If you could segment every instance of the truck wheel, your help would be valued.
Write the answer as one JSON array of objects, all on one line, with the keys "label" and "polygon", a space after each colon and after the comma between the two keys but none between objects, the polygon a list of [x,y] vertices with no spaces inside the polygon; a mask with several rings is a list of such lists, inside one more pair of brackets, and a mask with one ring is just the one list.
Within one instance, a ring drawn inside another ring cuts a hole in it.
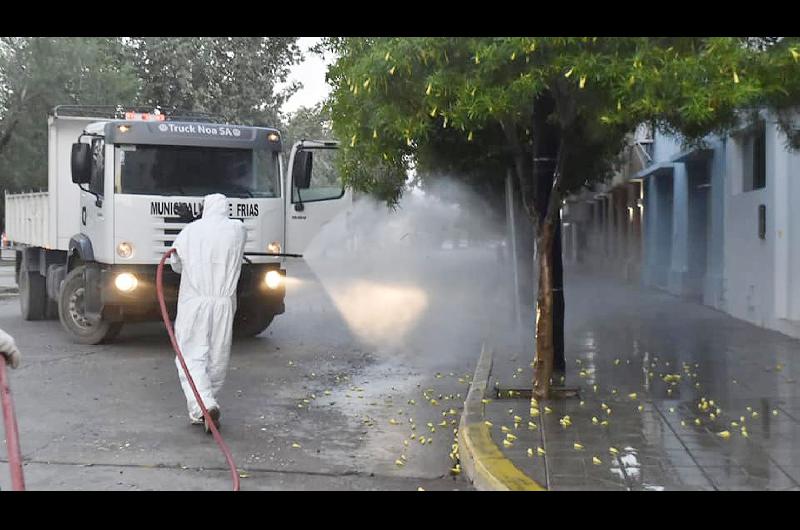
[{"label": "truck wheel", "polygon": [[264,311],[263,309],[251,306],[240,306],[237,311],[234,318],[233,333],[234,338],[241,338],[254,337],[258,335],[268,328],[274,317],[273,313]]},{"label": "truck wheel", "polygon": [[27,321],[43,320],[46,316],[47,297],[45,279],[37,271],[29,272],[25,260],[23,260],[18,277],[20,306],[23,319]]},{"label": "truck wheel", "polygon": [[122,322],[112,322],[102,319],[98,322],[91,322],[85,317],[84,300],[85,284],[83,275],[85,267],[81,266],[76,268],[67,275],[61,287],[58,308],[59,318],[63,327],[73,338],[77,343],[82,344],[96,345],[106,341],[110,341],[118,335],[122,326]]}]

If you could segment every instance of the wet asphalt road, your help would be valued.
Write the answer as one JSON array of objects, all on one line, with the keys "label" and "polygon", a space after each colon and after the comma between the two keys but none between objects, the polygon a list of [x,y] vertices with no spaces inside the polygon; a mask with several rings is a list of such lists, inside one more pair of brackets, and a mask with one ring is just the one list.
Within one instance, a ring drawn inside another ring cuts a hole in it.
[{"label": "wet asphalt road", "polygon": [[[392,294],[408,287],[424,299],[422,304],[406,303],[407,299],[368,307],[377,319],[389,320],[390,342],[380,343],[386,329],[363,330],[371,315],[354,315],[341,300],[365,295],[348,291],[337,304],[306,265],[295,262],[288,267],[293,281],[287,287],[287,309],[261,337],[234,343],[227,383],[221,394],[222,432],[242,473],[242,490],[362,490],[471,489],[464,476],[451,473],[454,432],[484,336],[492,331],[486,292],[499,279],[486,274],[496,266],[496,256],[488,250],[456,249],[442,261],[445,278],[432,271],[425,281],[392,283]],[[0,297],[0,327],[13,335],[24,354],[23,367],[12,373],[11,384],[16,405],[28,490],[184,490],[229,489],[231,480],[223,458],[212,438],[188,423],[167,334],[159,323],[128,325],[114,344],[84,347],[70,342],[57,321],[22,322],[17,297]],[[10,488],[4,448],[0,465],[0,488]],[[367,298],[383,298],[381,278],[373,278]],[[391,315],[408,310],[400,330],[393,329]],[[483,270],[483,287],[477,285],[477,270]]]}]

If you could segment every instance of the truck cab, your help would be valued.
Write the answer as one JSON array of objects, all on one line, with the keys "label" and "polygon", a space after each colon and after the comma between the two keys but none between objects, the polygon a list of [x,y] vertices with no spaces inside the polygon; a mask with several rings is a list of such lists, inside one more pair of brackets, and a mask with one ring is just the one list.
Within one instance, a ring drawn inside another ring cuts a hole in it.
[{"label": "truck cab", "polygon": [[[36,320],[57,314],[65,330],[78,342],[90,344],[111,340],[126,322],[159,319],[155,281],[156,266],[183,227],[202,215],[203,196],[220,192],[228,198],[229,217],[241,221],[247,229],[246,256],[237,290],[237,311],[234,331],[237,336],[254,336],[266,329],[276,315],[284,313],[286,258],[264,254],[300,253],[321,227],[351,203],[350,192],[345,190],[332,162],[337,143],[304,141],[294,145],[284,172],[281,136],[277,129],[216,123],[148,113],[126,112],[122,119],[85,120],[77,135],[74,125],[59,128],[59,122],[73,122],[58,107],[51,118],[49,200],[49,220],[61,225],[47,227],[49,245],[18,241],[21,307],[25,319]],[[180,276],[167,267],[164,272],[164,290],[168,308],[174,317]]]}]

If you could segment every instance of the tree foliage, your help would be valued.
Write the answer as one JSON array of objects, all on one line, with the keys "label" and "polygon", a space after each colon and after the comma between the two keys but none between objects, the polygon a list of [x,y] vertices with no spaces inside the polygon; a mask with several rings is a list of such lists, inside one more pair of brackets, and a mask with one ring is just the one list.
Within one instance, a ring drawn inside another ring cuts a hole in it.
[{"label": "tree foliage", "polygon": [[296,83],[282,89],[277,88],[279,84],[286,82],[290,67],[301,58],[296,37],[144,37],[128,39],[126,48],[141,80],[139,103],[146,105],[171,107],[208,112],[229,121],[243,124],[277,126],[280,122],[280,107],[299,88]]},{"label": "tree foliage", "polygon": [[295,143],[302,140],[329,140],[334,139],[329,112],[328,112],[321,102],[313,107],[300,107],[289,116],[285,125],[283,135],[284,150],[290,150]]},{"label": "tree foliage", "polygon": [[[0,189],[12,192],[45,187],[47,182],[47,115],[56,106],[62,104],[107,105],[135,105],[174,107],[192,111],[205,111],[232,122],[280,127],[283,122],[279,110],[285,100],[298,89],[297,83],[279,89],[287,80],[289,69],[301,57],[295,38],[153,38],[20,38],[0,37]],[[0,203],[0,221],[3,213]]]},{"label": "tree foliage", "polygon": [[[327,48],[340,56],[328,73],[333,87],[331,109],[336,131],[345,143],[341,164],[351,185],[366,190],[374,190],[392,202],[402,193],[405,172],[416,158],[420,164],[489,167],[503,159],[508,166],[515,150],[531,157],[533,101],[545,92],[556,98],[556,110],[549,118],[558,127],[567,150],[562,191],[567,192],[606,174],[627,133],[643,121],[653,122],[662,130],[678,133],[690,142],[737,125],[740,109],[764,105],[786,110],[796,103],[800,87],[798,39],[763,39],[755,46],[751,40],[736,38],[613,38],[565,37],[509,38],[329,38]],[[461,141],[457,160],[432,147],[438,143],[450,146],[455,138]],[[376,171],[364,170],[366,164]]]},{"label": "tree foliage", "polygon": [[[0,38],[0,189],[8,191],[30,190],[45,187],[47,182],[47,116],[54,106],[61,104],[114,104],[120,101],[131,101],[136,97],[138,81],[131,67],[123,61],[120,44],[114,40],[94,38],[9,38]],[[0,201],[0,220],[4,219],[4,201]]]}]

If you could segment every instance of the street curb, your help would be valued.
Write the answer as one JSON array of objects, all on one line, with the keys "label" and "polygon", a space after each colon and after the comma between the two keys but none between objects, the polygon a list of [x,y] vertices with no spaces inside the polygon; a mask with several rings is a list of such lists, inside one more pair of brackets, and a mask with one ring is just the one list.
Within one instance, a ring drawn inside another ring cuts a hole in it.
[{"label": "street curb", "polygon": [[492,439],[488,428],[484,423],[484,409],[482,401],[485,396],[492,366],[492,351],[483,344],[479,361],[465,402],[458,433],[460,462],[466,474],[476,489],[483,491],[543,491],[547,489],[521,471],[503,454]]}]

